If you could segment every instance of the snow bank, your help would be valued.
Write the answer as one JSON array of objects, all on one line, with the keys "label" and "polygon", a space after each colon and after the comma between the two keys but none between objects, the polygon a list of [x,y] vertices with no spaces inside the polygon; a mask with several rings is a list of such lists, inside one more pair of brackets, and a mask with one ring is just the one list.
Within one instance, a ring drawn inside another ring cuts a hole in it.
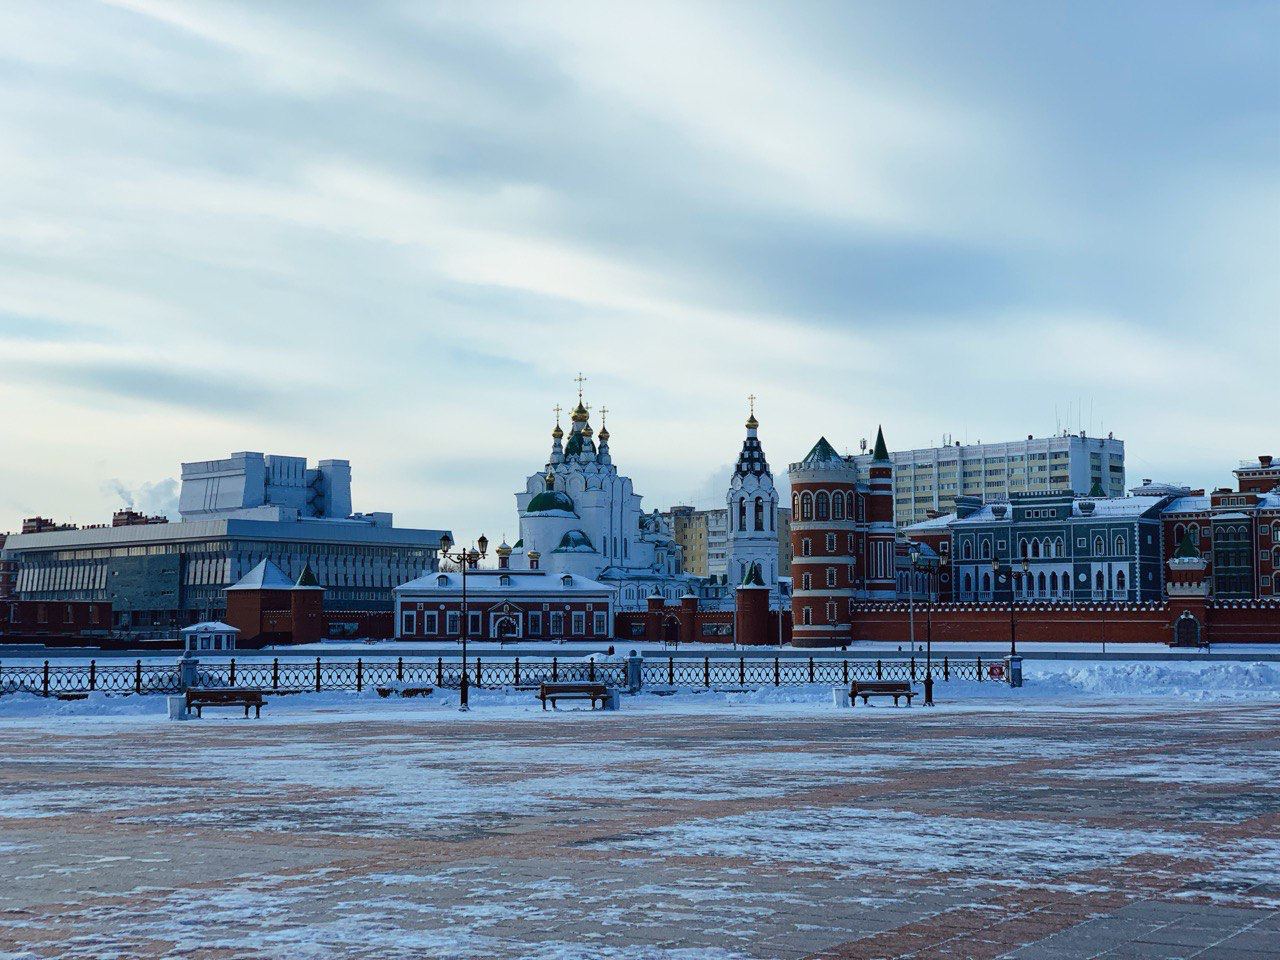
[{"label": "snow bank", "polygon": [[1075,697],[1122,698],[1158,696],[1197,701],[1251,698],[1272,699],[1280,695],[1280,666],[1268,663],[1215,662],[1211,663],[1162,663],[1140,662],[1100,663],[1080,665],[1063,662],[1051,667],[1045,664],[1024,664],[1025,690],[1028,695],[1039,697]]}]

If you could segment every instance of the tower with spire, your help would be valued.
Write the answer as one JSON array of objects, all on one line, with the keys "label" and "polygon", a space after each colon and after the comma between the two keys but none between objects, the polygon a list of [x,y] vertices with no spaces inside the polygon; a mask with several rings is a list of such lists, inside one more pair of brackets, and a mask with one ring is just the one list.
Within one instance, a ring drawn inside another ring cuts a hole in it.
[{"label": "tower with spire", "polygon": [[728,555],[728,577],[730,583],[741,583],[753,567],[757,568],[765,586],[769,588],[771,606],[778,604],[778,566],[779,560],[777,519],[778,495],[768,463],[758,437],[759,424],[754,411],[755,395],[748,396],[750,412],[745,424],[746,433],[726,495]]}]

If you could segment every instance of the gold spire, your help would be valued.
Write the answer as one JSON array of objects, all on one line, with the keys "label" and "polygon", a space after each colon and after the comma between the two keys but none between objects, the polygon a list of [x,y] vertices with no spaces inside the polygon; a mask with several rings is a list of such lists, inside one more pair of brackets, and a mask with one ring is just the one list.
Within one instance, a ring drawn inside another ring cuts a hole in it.
[{"label": "gold spire", "polygon": [[750,413],[749,418],[746,422],[745,426],[749,429],[754,429],[758,428],[759,424],[754,414],[754,404],[757,398],[753,393],[748,398],[750,406]]},{"label": "gold spire", "polygon": [[572,421],[576,423],[587,423],[589,407],[583,403],[583,384],[587,379],[580,371],[575,380],[577,384],[578,396],[578,402],[571,415]]},{"label": "gold spire", "polygon": [[607,443],[610,435],[607,429],[605,418],[607,414],[607,407],[602,406],[600,409],[601,421],[601,429],[599,435],[599,437],[602,443]]},{"label": "gold spire", "polygon": [[563,431],[560,425],[560,415],[563,408],[558,404],[556,404],[553,409],[556,417],[556,422],[553,430],[552,435],[555,440],[560,440],[563,436]]}]

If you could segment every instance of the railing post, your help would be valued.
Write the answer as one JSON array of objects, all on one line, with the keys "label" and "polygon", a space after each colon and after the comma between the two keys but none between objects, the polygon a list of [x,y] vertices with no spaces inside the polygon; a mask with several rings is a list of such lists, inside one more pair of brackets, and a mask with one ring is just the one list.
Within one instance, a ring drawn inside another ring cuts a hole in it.
[{"label": "railing post", "polygon": [[673,657],[669,655],[668,660],[668,686],[674,686],[674,662]]},{"label": "railing post", "polygon": [[849,683],[849,662],[847,658],[843,660],[842,679],[842,683],[847,686]]},{"label": "railing post", "polygon": [[229,679],[228,684],[233,687],[235,686],[236,680],[235,658],[231,658],[229,670]]},{"label": "railing post", "polygon": [[517,655],[514,659],[514,686],[520,686],[520,659]]},{"label": "railing post", "polygon": [[774,681],[775,687],[780,686],[780,658],[775,655],[774,662]]},{"label": "railing post", "polygon": [[709,656],[704,656],[704,686],[709,688],[710,686]]},{"label": "railing post", "polygon": [[137,658],[135,665],[135,692],[141,694],[142,681],[141,660]]},{"label": "railing post", "polygon": [[632,650],[627,662],[627,674],[629,691],[633,694],[638,692],[642,686],[642,659],[635,650]]},{"label": "railing post", "polygon": [[363,673],[362,658],[358,658],[356,666],[356,689],[358,693],[362,692],[363,678]]},{"label": "railing post", "polygon": [[279,659],[278,658],[273,658],[272,669],[272,687],[273,691],[278,689],[279,681]]},{"label": "railing post", "polygon": [[948,658],[944,655],[943,666],[943,677],[944,681],[949,681],[949,665]]},{"label": "railing post", "polygon": [[745,658],[740,655],[739,662],[739,686],[745,686]]},{"label": "railing post", "polygon": [[477,656],[475,660],[476,670],[475,681],[474,686],[478,688],[482,687],[482,675],[481,658]]},{"label": "railing post", "polygon": [[595,682],[595,663],[594,659],[589,659],[588,664],[589,682]]},{"label": "railing post", "polygon": [[437,687],[443,687],[443,661],[442,657],[438,657],[437,668]]},{"label": "railing post", "polygon": [[977,681],[980,682],[982,681],[982,662],[979,655],[976,660],[976,673]]},{"label": "railing post", "polygon": [[399,656],[397,662],[397,681],[403,681],[403,656]]},{"label": "railing post", "polygon": [[321,658],[317,655],[315,666],[314,686],[315,692],[321,692]]},{"label": "railing post", "polygon": [[876,664],[876,679],[881,681],[882,677],[882,661],[879,659],[877,659]]},{"label": "railing post", "polygon": [[910,680],[913,684],[916,680],[916,663],[913,655],[910,659]]},{"label": "railing post", "polygon": [[43,675],[42,686],[43,694],[46,698],[49,694],[49,661],[45,660],[43,664]]},{"label": "railing post", "polygon": [[808,659],[808,682],[811,684],[815,682],[815,668],[814,657],[811,655]]},{"label": "railing post", "polygon": [[553,655],[552,662],[552,682],[558,682],[558,658]]},{"label": "railing post", "polygon": [[89,667],[89,688],[91,692],[96,689],[96,660],[91,659]]}]

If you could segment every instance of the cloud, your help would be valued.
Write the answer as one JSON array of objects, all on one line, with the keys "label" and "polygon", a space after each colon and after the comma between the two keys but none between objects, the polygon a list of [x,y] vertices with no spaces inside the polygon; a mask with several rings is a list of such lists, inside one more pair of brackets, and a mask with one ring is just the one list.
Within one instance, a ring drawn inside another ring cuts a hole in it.
[{"label": "cloud", "polygon": [[101,488],[103,495],[117,499],[119,507],[135,509],[147,516],[165,516],[172,520],[179,520],[178,503],[180,484],[175,478],[167,478],[157,481],[145,481],[131,486],[126,484],[116,477],[102,482]]},{"label": "cloud", "polygon": [[[514,525],[512,491],[545,461],[553,404],[572,400],[571,376],[584,369],[591,402],[608,404],[615,460],[654,507],[715,492],[740,444],[745,394],[759,394],[763,443],[778,474],[821,434],[849,449],[883,422],[892,446],[933,444],[945,432],[994,439],[1052,432],[1069,403],[1124,436],[1141,473],[1212,485],[1257,444],[1256,418],[1205,415],[1206,390],[1217,410],[1261,410],[1272,402],[1280,250],[1275,36],[1280,14],[1274,6],[1045,5],[613,3],[319,5],[127,1],[79,8],[34,4],[9,17],[0,39],[0,259],[0,396],[27,466],[3,506],[92,518],[116,497],[77,476],[167,476],[178,462],[249,448],[353,459],[357,508],[394,509],[400,522],[493,530]],[[1212,443],[1186,444],[1189,424],[1212,434]]]}]

